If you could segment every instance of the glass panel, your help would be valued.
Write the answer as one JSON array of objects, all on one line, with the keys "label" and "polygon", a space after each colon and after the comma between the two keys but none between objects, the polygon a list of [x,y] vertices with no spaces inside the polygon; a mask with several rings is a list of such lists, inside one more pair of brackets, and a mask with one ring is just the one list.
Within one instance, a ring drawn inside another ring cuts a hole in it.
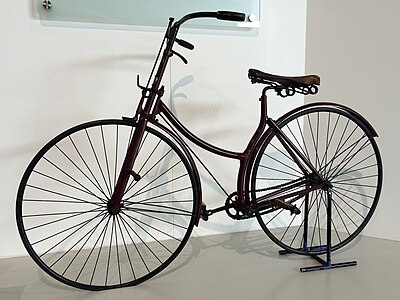
[{"label": "glass panel", "polygon": [[188,13],[199,11],[209,11],[228,10],[242,12],[246,14],[247,18],[246,22],[234,22],[220,21],[213,19],[204,19],[191,21],[184,26],[189,27],[212,29],[236,29],[241,30],[259,27],[260,5],[259,0],[226,0],[222,1],[206,0],[111,0],[35,0],[39,19],[43,21],[52,21],[109,24],[150,27],[149,26],[163,27],[168,23],[168,18],[172,16],[178,19]]}]

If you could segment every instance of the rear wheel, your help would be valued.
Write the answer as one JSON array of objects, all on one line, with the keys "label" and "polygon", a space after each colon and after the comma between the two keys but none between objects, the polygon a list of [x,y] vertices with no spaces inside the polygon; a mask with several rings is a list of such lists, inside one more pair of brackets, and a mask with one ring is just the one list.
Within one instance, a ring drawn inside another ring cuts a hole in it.
[{"label": "rear wheel", "polygon": [[[321,175],[333,185],[331,233],[333,251],[343,247],[357,236],[369,221],[377,205],[382,185],[382,164],[380,154],[374,138],[365,125],[352,115],[345,111],[332,107],[315,107],[301,111],[290,116],[278,125],[286,135]],[[327,191],[320,189],[311,192],[306,195],[288,198],[284,201],[293,204],[300,210],[301,214],[292,214],[290,210],[272,204],[257,213],[257,219],[265,233],[277,244],[288,251],[300,254],[324,254],[327,249]],[[306,189],[308,184],[299,185],[305,178],[304,174],[279,141],[275,134],[271,134],[266,140],[256,158],[251,180],[251,188],[253,201],[271,191],[286,187],[286,192],[277,193],[276,197]]]},{"label": "rear wheel", "polygon": [[28,167],[21,181],[17,197],[16,213],[18,228],[23,242],[28,252],[39,266],[46,272],[58,280],[75,287],[93,290],[113,288],[137,284],[155,275],[165,268],[179,253],[187,241],[195,223],[198,210],[198,192],[191,165],[179,147],[163,134],[151,128],[146,128],[133,171],[141,177],[131,177],[124,194],[122,207],[118,214],[110,214],[107,208],[107,202],[111,198],[128,145],[136,128],[134,123],[122,120],[102,120],[83,124],[66,131],[52,140],[37,154]]}]

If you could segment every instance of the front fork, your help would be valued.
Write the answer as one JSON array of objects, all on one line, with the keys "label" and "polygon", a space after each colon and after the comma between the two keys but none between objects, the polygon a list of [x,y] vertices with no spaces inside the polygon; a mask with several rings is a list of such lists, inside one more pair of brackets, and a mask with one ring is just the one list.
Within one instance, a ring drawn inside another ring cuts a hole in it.
[{"label": "front fork", "polygon": [[124,195],[130,176],[134,176],[133,177],[136,181],[140,179],[140,175],[135,173],[132,169],[136,158],[138,154],[139,146],[142,140],[146,126],[148,122],[147,118],[140,118],[126,153],[124,161],[115,187],[114,192],[111,198],[108,202],[108,211],[111,215],[115,215],[119,213],[121,209],[123,203],[122,199]]}]

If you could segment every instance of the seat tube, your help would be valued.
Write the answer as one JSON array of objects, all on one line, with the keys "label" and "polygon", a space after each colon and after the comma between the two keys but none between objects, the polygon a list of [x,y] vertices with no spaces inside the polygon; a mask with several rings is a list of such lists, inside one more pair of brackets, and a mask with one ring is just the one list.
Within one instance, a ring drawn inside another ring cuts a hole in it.
[{"label": "seat tube", "polygon": [[[257,146],[259,141],[263,134],[267,124],[268,115],[267,98],[266,91],[267,93],[267,88],[264,88],[261,95],[260,99],[260,114],[258,126],[256,130],[250,140],[243,154],[244,154],[243,158],[240,161],[240,165],[238,177],[237,190],[239,194],[239,199],[243,201],[243,205],[248,206],[250,203],[250,190],[249,186],[250,182],[251,172],[252,165],[254,162],[255,157],[258,150]],[[244,194],[241,193],[243,190]]]}]

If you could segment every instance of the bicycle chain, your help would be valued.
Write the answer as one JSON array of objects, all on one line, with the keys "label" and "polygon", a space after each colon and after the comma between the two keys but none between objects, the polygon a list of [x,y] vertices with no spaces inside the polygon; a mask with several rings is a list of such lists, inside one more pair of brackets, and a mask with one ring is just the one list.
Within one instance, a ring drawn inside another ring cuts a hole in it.
[{"label": "bicycle chain", "polygon": [[[282,188],[288,185],[294,184],[303,180],[305,180],[306,176],[299,178],[292,181],[288,183],[284,183],[279,185],[274,186],[255,190],[255,192],[262,192],[281,189]],[[227,210],[226,210],[229,216],[230,216],[235,219],[240,220],[249,219],[254,217],[254,212],[250,215],[246,215],[244,214],[239,216],[239,215],[234,216]],[[233,201],[230,203],[234,203],[233,197],[237,195],[237,192],[233,192],[235,193],[230,194],[226,201],[226,205],[227,205],[229,201]],[[304,196],[303,194],[292,199],[290,202],[294,202],[298,200]],[[271,211],[267,209],[267,211],[259,213],[261,215],[267,214]],[[227,206],[229,208],[233,208],[233,206]],[[252,191],[248,192],[251,193]]]},{"label": "bicycle chain", "polygon": [[285,186],[299,182],[305,179],[306,178],[305,176],[300,178],[299,178],[292,181],[288,183],[284,183],[276,186],[260,189],[255,190],[255,192],[261,192],[277,189],[279,189]]}]

